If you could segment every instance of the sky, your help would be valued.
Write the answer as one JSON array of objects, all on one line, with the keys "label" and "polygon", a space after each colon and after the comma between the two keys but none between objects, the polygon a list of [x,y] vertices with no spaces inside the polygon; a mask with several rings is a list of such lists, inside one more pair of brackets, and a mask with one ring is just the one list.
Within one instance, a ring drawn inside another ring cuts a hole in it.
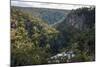
[{"label": "sky", "polygon": [[[95,5],[95,0],[19,0],[15,1],[11,0],[11,6],[16,6],[27,7],[31,7],[44,8],[48,8],[61,9],[70,9],[68,10],[72,9],[75,9],[83,7],[91,7],[86,5]],[[83,4],[86,6],[80,5],[73,5],[59,4],[51,4],[43,3],[29,2],[19,2],[22,1],[34,1],[47,2],[61,3],[65,3],[76,4]]]}]

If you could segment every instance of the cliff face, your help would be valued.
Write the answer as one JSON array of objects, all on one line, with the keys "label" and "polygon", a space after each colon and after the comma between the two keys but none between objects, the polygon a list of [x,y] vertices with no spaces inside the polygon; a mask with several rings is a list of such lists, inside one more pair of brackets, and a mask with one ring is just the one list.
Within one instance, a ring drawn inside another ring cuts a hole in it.
[{"label": "cliff face", "polygon": [[84,30],[88,28],[89,28],[93,27],[91,26],[94,25],[95,19],[95,10],[94,9],[90,9],[86,8],[88,9],[85,8],[84,9],[80,9],[80,11],[76,10],[76,11],[71,13],[74,14],[69,16],[70,19],[68,19],[68,22],[72,24],[71,25],[75,27],[76,28],[81,29],[79,30]]},{"label": "cliff face", "polygon": [[[64,27],[66,27],[66,28],[70,26],[80,30],[86,30],[87,28],[91,28],[95,23],[95,9],[94,8],[88,9],[90,8],[83,8],[81,9],[73,10],[67,15],[65,20],[63,20],[63,22],[55,25],[56,28],[58,26],[59,28],[59,24],[61,28]],[[62,26],[62,27],[61,27],[61,26]]]},{"label": "cliff face", "polygon": [[[90,59],[94,60],[95,58],[94,59],[95,55],[95,8],[91,8],[93,7],[89,8],[82,8],[74,10],[71,11],[67,16],[65,20],[62,20],[64,21],[53,26],[62,33],[62,36],[67,43],[67,47],[71,46],[69,47],[72,47],[68,50],[71,50],[71,48],[75,49],[79,49],[79,51],[82,51],[80,53],[84,54],[85,50],[87,54],[87,55],[93,57]],[[78,54],[76,56],[78,57],[82,55]],[[75,59],[72,61],[76,61],[76,57]],[[77,50],[76,53],[78,53]],[[85,56],[84,59],[86,59]],[[82,61],[81,58],[80,61]]]}]

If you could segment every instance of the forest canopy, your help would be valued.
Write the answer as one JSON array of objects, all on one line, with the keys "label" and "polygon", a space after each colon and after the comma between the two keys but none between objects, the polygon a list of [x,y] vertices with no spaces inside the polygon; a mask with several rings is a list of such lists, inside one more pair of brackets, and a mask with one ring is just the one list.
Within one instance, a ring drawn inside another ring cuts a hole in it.
[{"label": "forest canopy", "polygon": [[[65,20],[64,18],[63,21],[54,25],[50,25],[46,20],[45,22],[45,18],[43,19],[40,18],[23,11],[20,10],[15,7],[11,7],[11,65],[14,66],[18,66],[33,65],[44,64],[61,63],[79,62],[92,61],[96,60],[95,59],[95,7],[85,8],[87,7],[76,9],[77,10],[72,10],[65,16]],[[54,16],[49,14],[46,16],[50,17]],[[55,18],[60,15],[54,14],[54,15],[58,15],[53,18]],[[52,12],[54,11],[51,8]],[[35,9],[34,8],[33,13]],[[67,56],[69,55],[70,57]],[[65,10],[64,12],[66,12]],[[62,11],[61,13],[63,13]]]}]

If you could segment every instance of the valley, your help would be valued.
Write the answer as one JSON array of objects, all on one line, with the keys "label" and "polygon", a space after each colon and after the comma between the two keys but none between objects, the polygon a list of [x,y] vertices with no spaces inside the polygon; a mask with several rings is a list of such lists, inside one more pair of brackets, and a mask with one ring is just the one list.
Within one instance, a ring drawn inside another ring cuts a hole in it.
[{"label": "valley", "polygon": [[11,64],[12,66],[35,65],[46,64],[63,63],[82,62],[91,61],[95,61],[95,7],[91,7],[87,8],[87,7],[75,9],[73,10],[65,10],[51,9],[41,8],[23,7],[18,7],[12,6],[11,9],[11,51]]}]

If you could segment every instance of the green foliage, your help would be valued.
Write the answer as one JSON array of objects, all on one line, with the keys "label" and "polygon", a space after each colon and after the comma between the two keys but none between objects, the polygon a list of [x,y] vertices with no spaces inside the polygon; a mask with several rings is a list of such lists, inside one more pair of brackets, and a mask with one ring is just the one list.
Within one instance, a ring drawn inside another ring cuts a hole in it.
[{"label": "green foliage", "polygon": [[67,46],[62,49],[63,51],[66,50],[64,51],[68,50],[70,51],[70,50],[74,51],[75,55],[75,57],[71,59],[71,62],[75,62],[88,61],[94,61],[95,59],[95,8],[91,7],[89,8],[81,8],[74,10],[73,10],[68,14],[67,19],[66,19],[61,23],[59,23],[59,24],[55,26],[57,30],[58,30],[63,34],[61,35],[65,38],[63,39],[67,42],[65,43],[66,45]]},{"label": "green foliage", "polygon": [[[47,64],[51,56],[55,55],[60,52],[69,51],[73,51],[75,55],[73,58],[69,59],[65,56],[66,57],[59,57],[58,59],[54,59],[54,60],[58,60],[60,61],[56,63],[76,62],[93,61],[95,60],[95,9],[93,8],[84,8],[73,10],[68,14],[67,21],[66,19],[62,22],[53,27],[48,25],[47,23],[37,17],[32,16],[29,14],[23,12],[15,8],[11,8],[11,65],[14,66],[30,65],[35,64],[33,65],[42,64]],[[82,20],[82,22],[76,22],[80,20]],[[83,15],[85,19],[83,22]],[[72,21],[70,21],[74,19],[76,20]],[[52,62],[50,63],[54,63],[56,62]],[[76,17],[73,17],[74,16]],[[83,24],[80,24],[81,23]]]},{"label": "green foliage", "polygon": [[[52,28],[47,25],[46,23],[42,22],[43,21],[39,19],[34,17],[33,19],[31,16],[24,13],[19,10],[15,9],[11,9],[11,25],[12,23],[16,25],[16,28],[12,27],[11,30],[11,64],[14,65],[18,66],[21,65],[39,64],[43,64],[47,63],[47,60],[50,55],[51,57],[50,52],[51,52],[50,43],[49,41],[57,36],[59,32]],[[32,28],[27,30],[25,27],[25,23],[26,21],[24,20],[31,20],[30,23],[31,21],[31,25],[33,25]],[[28,36],[31,35],[31,38]]]}]

